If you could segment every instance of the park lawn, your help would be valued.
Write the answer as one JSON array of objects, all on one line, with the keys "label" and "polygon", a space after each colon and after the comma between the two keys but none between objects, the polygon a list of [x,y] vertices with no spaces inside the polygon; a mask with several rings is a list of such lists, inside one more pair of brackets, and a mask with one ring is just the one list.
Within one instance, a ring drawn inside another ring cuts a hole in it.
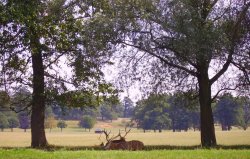
[{"label": "park lawn", "polygon": [[8,150],[0,149],[0,159],[195,159],[250,159],[250,150],[218,150],[214,149],[208,150],[204,149],[192,150],[164,150],[142,151],[100,151],[92,150],[70,151],[63,150],[51,151],[46,151],[30,149],[26,149],[9,149]]},{"label": "park lawn", "polygon": [[[192,131],[184,132],[177,132],[165,131],[161,133],[148,132],[144,133],[134,129],[126,136],[127,140],[138,140],[143,141],[145,145],[168,145],[185,146],[200,145],[200,132],[196,131],[196,132]],[[101,142],[105,142],[104,136],[103,134],[99,140],[100,135],[93,132],[95,130],[91,130],[91,132],[86,132],[82,129],[74,128],[65,128],[61,133],[59,129],[53,129],[51,133],[46,129],[46,134],[49,144],[61,146],[91,146],[100,145]],[[15,128],[14,132],[6,131],[0,133],[0,147],[26,147],[30,146],[31,141],[31,137],[30,130],[26,132],[21,131]],[[250,145],[250,129],[246,131],[240,130],[234,130],[227,132],[217,130],[216,133],[218,144],[223,145]],[[115,134],[119,132],[116,130]]]}]

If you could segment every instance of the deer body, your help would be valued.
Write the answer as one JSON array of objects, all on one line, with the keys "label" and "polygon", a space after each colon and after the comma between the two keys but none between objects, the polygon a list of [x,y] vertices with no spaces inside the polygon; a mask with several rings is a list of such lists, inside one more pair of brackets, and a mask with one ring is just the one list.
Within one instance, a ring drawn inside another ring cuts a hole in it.
[{"label": "deer body", "polygon": [[143,150],[144,146],[143,142],[136,140],[131,140],[133,141],[128,141],[127,144],[127,150],[134,150],[132,151],[139,150]]}]

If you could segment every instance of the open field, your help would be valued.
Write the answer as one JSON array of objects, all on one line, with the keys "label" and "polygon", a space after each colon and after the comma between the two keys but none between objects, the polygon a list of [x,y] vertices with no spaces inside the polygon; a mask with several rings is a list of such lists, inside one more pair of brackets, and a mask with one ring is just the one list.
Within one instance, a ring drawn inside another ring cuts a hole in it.
[{"label": "open field", "polygon": [[[103,134],[99,140],[100,135],[94,133],[94,128],[104,128],[113,132],[111,133],[117,134],[119,130],[123,128],[122,123],[123,119],[120,119],[111,123],[109,122],[98,122],[93,129],[89,132],[84,130],[77,127],[77,121],[67,121],[68,128],[63,129],[63,133],[57,128],[52,129],[52,133],[48,131],[50,130],[46,130],[46,135],[49,143],[53,145],[62,146],[92,146],[99,145],[100,143],[105,141]],[[126,136],[127,140],[132,140],[134,139],[143,141],[145,145],[164,145],[185,146],[200,145],[200,132],[198,131],[195,132],[191,130],[187,132],[180,132],[164,131],[161,133],[151,131],[145,133],[141,130],[136,129],[132,129],[130,133]],[[26,147],[30,146],[31,141],[31,137],[30,130],[24,131],[20,129],[14,129],[14,132],[10,132],[7,128],[4,132],[0,132],[0,147]],[[221,131],[219,127],[216,127],[216,135],[218,144],[223,145],[250,145],[250,129],[245,131],[235,128],[231,131],[227,132]]]},{"label": "open field", "polygon": [[48,159],[46,158],[53,159],[109,159],[191,159],[195,158],[202,159],[250,159],[250,150],[214,150],[216,149],[208,150],[167,150],[139,151],[134,152],[122,151],[92,151],[88,150],[84,151],[68,151],[62,150],[50,152],[37,150],[27,149],[21,149],[1,150],[0,148],[0,159]]}]

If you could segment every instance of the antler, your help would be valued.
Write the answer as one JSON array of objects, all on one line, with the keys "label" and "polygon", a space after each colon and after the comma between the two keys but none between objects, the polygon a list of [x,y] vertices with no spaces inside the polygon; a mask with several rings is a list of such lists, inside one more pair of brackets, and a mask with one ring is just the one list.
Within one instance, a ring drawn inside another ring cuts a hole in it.
[{"label": "antler", "polygon": [[103,132],[105,134],[106,140],[108,143],[110,141],[109,136],[111,132],[110,130],[109,133],[104,129]]},{"label": "antler", "polygon": [[130,128],[127,132],[127,127],[125,127],[125,135],[122,137],[125,138],[125,137],[131,130]]},{"label": "antler", "polygon": [[118,135],[114,136],[113,136],[110,138],[109,136],[111,132],[112,131],[107,132],[104,128],[103,134],[104,133],[106,137],[106,141],[109,142],[115,139],[120,136],[120,131]]}]

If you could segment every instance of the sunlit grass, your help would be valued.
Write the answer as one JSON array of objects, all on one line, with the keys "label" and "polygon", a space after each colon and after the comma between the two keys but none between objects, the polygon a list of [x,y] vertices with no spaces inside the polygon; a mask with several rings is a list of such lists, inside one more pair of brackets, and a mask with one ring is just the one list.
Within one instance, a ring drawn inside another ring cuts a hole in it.
[{"label": "sunlit grass", "polygon": [[124,151],[85,151],[68,151],[62,150],[50,152],[37,150],[27,149],[23,149],[1,150],[0,148],[0,159],[4,159],[8,158],[9,159],[48,159],[46,158],[53,159],[191,159],[195,158],[202,159],[246,159],[250,158],[250,150],[214,150],[216,149],[208,150],[170,150],[138,151],[134,152]]}]

